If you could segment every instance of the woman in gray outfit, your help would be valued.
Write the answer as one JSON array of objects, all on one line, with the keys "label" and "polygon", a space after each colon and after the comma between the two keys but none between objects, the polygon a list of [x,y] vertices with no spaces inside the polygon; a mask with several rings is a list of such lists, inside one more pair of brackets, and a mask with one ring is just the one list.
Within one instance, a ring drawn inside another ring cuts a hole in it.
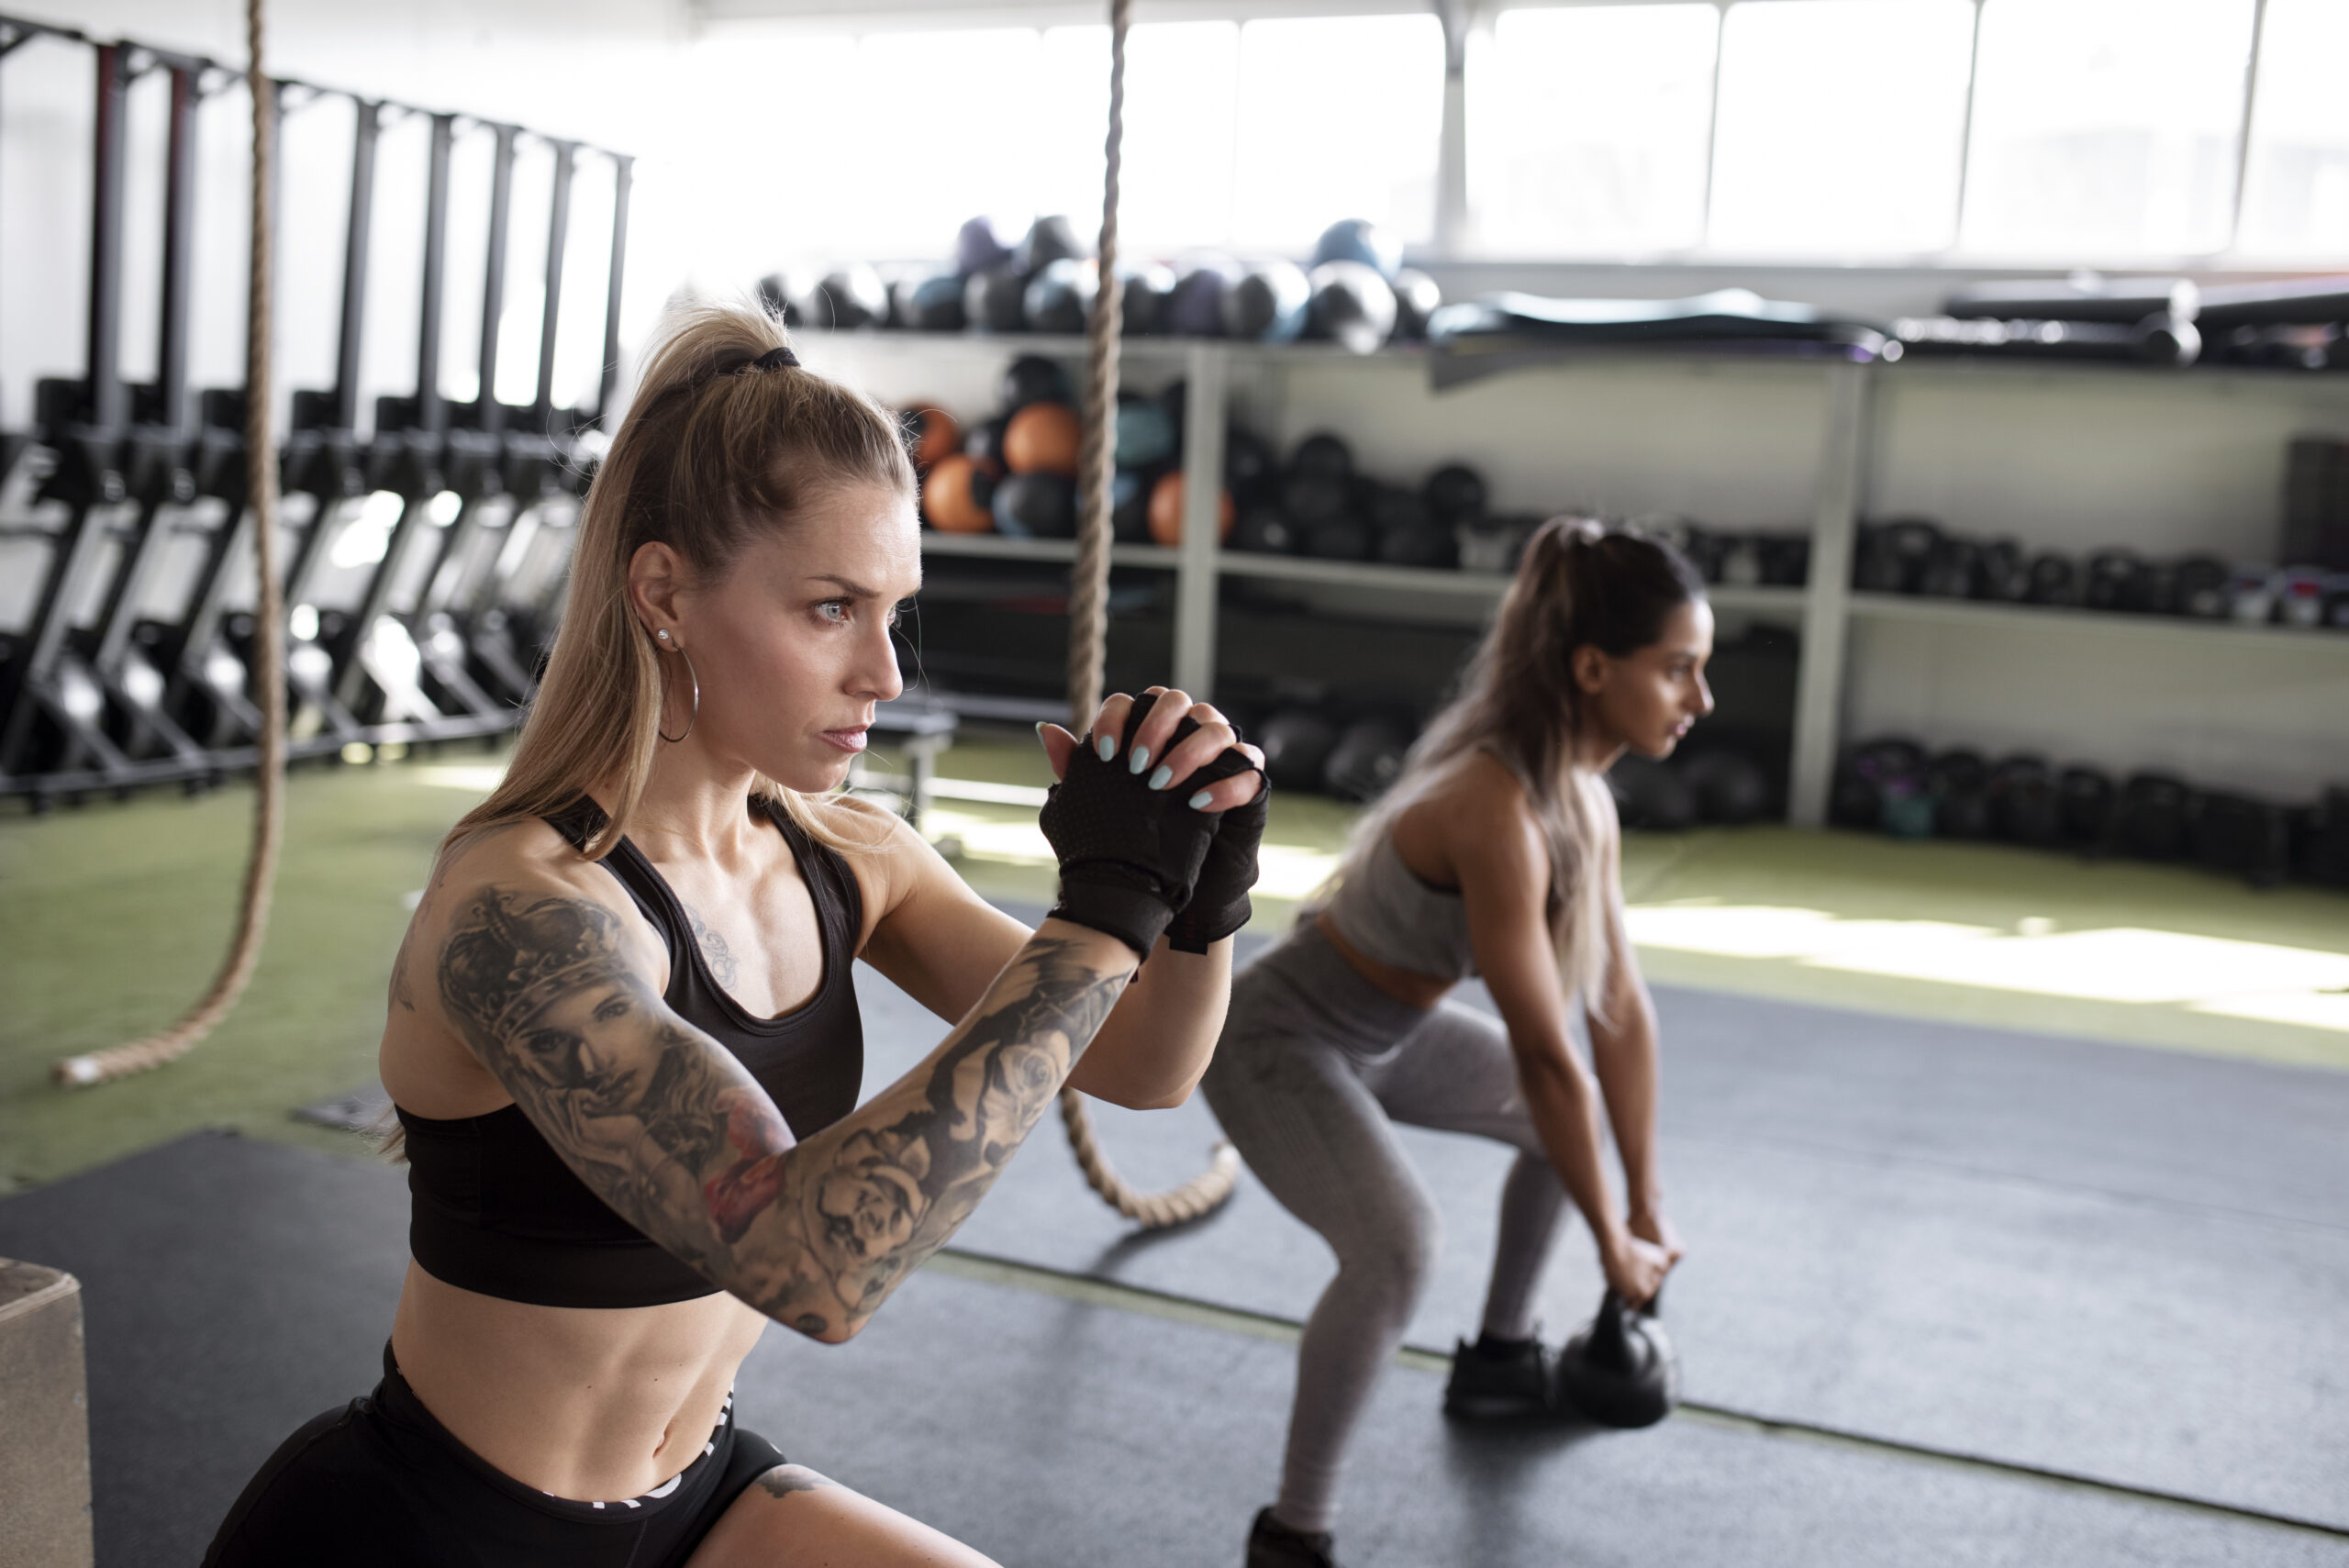
[{"label": "woman in gray outfit", "polygon": [[[1460,1346],[1445,1407],[1467,1418],[1540,1414],[1553,1408],[1550,1355],[1535,1340],[1535,1292],[1568,1197],[1589,1223],[1608,1283],[1629,1302],[1648,1302],[1683,1251],[1664,1212],[1654,1145],[1658,1055],[1653,1011],[1623,927],[1618,821],[1603,774],[1626,750],[1663,758],[1713,705],[1704,674],[1714,629],[1701,579],[1671,546],[1636,531],[1559,517],[1537,531],[1455,700],[1431,724],[1387,796],[1362,819],[1319,906],[1302,912],[1289,935],[1235,981],[1223,1036],[1202,1086],[1216,1115],[1266,1188],[1331,1245],[1340,1266],[1305,1328],[1281,1492],[1251,1530],[1248,1568],[1334,1568],[1330,1534],[1345,1447],[1377,1380],[1399,1346],[1436,1255],[1440,1219],[1431,1195],[1395,1137],[1392,1122],[1488,1136],[1519,1151],[1503,1189],[1496,1258],[1479,1340]],[[1502,1022],[1444,996],[1471,973],[1485,978]],[[1602,1109],[1621,1158],[1627,1200],[1619,1207],[1602,1172]],[[1578,1000],[1587,1023],[1597,1084],[1569,1044],[1569,1013]]]}]

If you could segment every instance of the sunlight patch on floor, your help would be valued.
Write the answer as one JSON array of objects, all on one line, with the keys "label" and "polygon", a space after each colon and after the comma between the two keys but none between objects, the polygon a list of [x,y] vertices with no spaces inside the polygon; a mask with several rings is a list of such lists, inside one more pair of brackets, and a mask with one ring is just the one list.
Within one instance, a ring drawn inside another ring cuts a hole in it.
[{"label": "sunlight patch on floor", "polygon": [[434,765],[415,769],[413,776],[426,786],[461,790],[484,796],[494,790],[505,776],[506,767],[500,764]]},{"label": "sunlight patch on floor", "polygon": [[[1030,866],[1052,866],[1057,861],[1041,830],[1032,821],[1007,820],[935,805],[923,816],[923,832],[949,856]],[[1337,864],[1335,852],[1304,846],[1266,843],[1259,848],[1259,880],[1253,892],[1264,897],[1284,900],[1302,899],[1321,884]]]},{"label": "sunlight patch on floor", "polygon": [[2064,932],[2044,917],[2024,918],[2013,929],[1930,920],[1847,919],[1816,909],[1696,901],[1631,906],[1627,915],[1631,937],[1638,946],[1731,957],[1786,960],[1805,967],[2095,1001],[2185,1006],[2190,1010],[2349,1032],[2349,954],[2123,926]]}]

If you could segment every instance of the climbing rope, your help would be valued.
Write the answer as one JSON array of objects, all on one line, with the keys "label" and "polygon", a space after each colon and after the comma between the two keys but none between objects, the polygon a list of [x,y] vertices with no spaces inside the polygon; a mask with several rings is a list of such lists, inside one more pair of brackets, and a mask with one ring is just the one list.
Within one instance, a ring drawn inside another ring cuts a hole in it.
[{"label": "climbing rope", "polygon": [[[1079,457],[1079,522],[1069,602],[1071,628],[1067,673],[1072,730],[1082,737],[1088,729],[1105,683],[1108,584],[1111,533],[1111,491],[1123,295],[1115,271],[1123,124],[1125,57],[1132,0],[1110,0],[1111,61],[1103,209],[1098,248],[1097,300],[1088,325],[1086,399]],[[1209,1168],[1177,1188],[1156,1194],[1139,1193],[1121,1178],[1101,1151],[1081,1091],[1064,1087],[1059,1105],[1073,1152],[1091,1188],[1119,1213],[1151,1229],[1199,1218],[1230,1196],[1241,1161],[1229,1140],[1217,1144]]]},{"label": "climbing rope", "polygon": [[55,1081],[67,1087],[93,1085],[164,1065],[186,1053],[228,1015],[249,982],[262,948],[282,837],[285,715],[282,593],[276,564],[277,476],[271,427],[272,162],[273,158],[274,86],[263,72],[263,0],[246,0],[252,128],[250,268],[248,307],[245,429],[248,484],[259,584],[255,637],[255,684],[261,710],[254,828],[235,935],[226,959],[205,995],[171,1028],[124,1045],[61,1059],[53,1065]]}]

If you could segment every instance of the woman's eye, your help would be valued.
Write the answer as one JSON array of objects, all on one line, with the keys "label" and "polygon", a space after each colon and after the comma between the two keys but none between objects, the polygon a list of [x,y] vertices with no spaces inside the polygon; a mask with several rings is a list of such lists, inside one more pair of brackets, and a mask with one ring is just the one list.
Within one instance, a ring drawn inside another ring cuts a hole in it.
[{"label": "woman's eye", "polygon": [[851,617],[852,606],[846,599],[822,602],[817,607],[819,617],[833,624],[846,624]]}]

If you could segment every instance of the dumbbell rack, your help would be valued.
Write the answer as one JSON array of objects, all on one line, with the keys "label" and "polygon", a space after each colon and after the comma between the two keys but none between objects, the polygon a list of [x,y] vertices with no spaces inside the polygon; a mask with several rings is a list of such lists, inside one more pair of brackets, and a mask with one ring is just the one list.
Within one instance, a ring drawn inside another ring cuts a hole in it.
[{"label": "dumbbell rack", "polygon": [[[1847,641],[1855,624],[1876,622],[1937,623],[1975,628],[1991,638],[2023,630],[2132,639],[2204,650],[2291,647],[2349,668],[2349,634],[1857,592],[1850,587],[1855,539],[1880,441],[1876,405],[1884,378],[1965,374],[1976,367],[1946,361],[1888,364],[1812,361],[1825,385],[1817,433],[1819,463],[1809,507],[1810,569],[1805,587],[1713,587],[1709,594],[1716,609],[1798,628],[1800,645],[1789,784],[1789,820],[1798,826],[1823,826],[1848,704]],[[1127,361],[1144,373],[1174,371],[1186,378],[1184,534],[1180,547],[1115,545],[1112,563],[1174,573],[1173,680],[1186,690],[1211,696],[1216,687],[1219,584],[1226,578],[1295,583],[1475,606],[1495,603],[1508,582],[1505,575],[1264,554],[1221,548],[1214,522],[1234,374],[1354,361],[1333,344],[1264,345],[1134,337],[1122,344]],[[945,395],[959,375],[972,389],[973,404],[1000,361],[1023,352],[1081,362],[1085,344],[1073,336],[802,332],[810,362],[867,385],[880,396]],[[923,532],[924,550],[931,555],[1044,562],[1073,561],[1074,542]],[[2162,375],[2132,367],[2033,365],[2019,373],[2079,379]],[[2166,379],[2205,384],[2245,378],[2270,384],[2288,373],[2209,369]],[[1425,364],[1425,349],[1397,346],[1367,358],[1386,364]],[[1609,350],[1575,356],[1580,364],[1656,360],[1635,350]],[[2349,390],[2349,377],[2326,377],[2321,397]],[[913,385],[907,372],[918,361],[922,385]]]}]

